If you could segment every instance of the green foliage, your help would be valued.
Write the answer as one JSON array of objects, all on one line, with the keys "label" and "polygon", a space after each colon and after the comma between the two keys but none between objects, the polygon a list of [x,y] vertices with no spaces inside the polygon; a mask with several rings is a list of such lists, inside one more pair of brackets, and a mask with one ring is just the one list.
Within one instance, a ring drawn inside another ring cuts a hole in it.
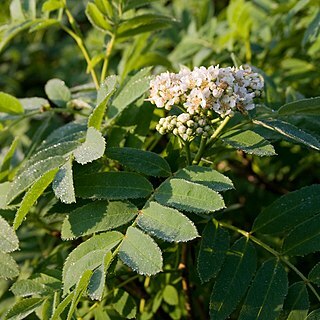
[{"label": "green foliage", "polygon": [[66,104],[71,98],[71,93],[69,89],[62,80],[58,79],[51,79],[46,83],[45,87],[45,91],[49,99],[55,104],[59,107],[63,107],[67,105]]},{"label": "green foliage", "polygon": [[82,144],[75,150],[74,150],[73,154],[75,158],[76,159],[74,160],[83,165],[98,159],[102,157],[104,153],[105,149],[105,141],[103,137],[99,131],[98,131],[93,127],[89,127],[87,132],[86,139],[83,144]]},{"label": "green foliage", "polygon": [[309,218],[313,217],[319,210],[318,206],[320,186],[318,185],[314,185],[312,186],[306,187],[283,196],[264,209],[256,219],[254,223],[252,231],[270,234],[287,231],[298,225],[302,224]]},{"label": "green foliage", "polygon": [[153,275],[161,271],[163,262],[162,259],[161,251],[157,245],[152,238],[138,229],[134,227],[129,227],[120,248],[119,253],[119,258],[132,269],[140,274],[145,275]]},{"label": "green foliage", "polygon": [[43,302],[41,298],[27,298],[16,303],[8,312],[5,317],[6,320],[11,320],[15,319],[16,320],[23,319],[25,318],[36,310],[42,303]]},{"label": "green foliage", "polygon": [[93,270],[101,264],[103,263],[104,255],[106,254],[119,243],[123,236],[120,232],[113,231],[94,236],[81,244],[70,253],[65,263],[63,268],[63,272],[64,294],[66,294],[71,287],[78,282],[79,278],[86,270]]},{"label": "green foliage", "polygon": [[44,174],[43,176],[38,179],[26,193],[15,216],[14,222],[13,223],[14,229],[17,229],[21,224],[29,211],[36,201],[42,194],[48,186],[53,180],[58,170],[57,169],[53,169]]},{"label": "green foliage", "polygon": [[19,275],[19,271],[18,266],[14,259],[8,254],[4,253],[1,250],[0,252],[0,259],[1,257],[0,264],[0,270],[1,278],[7,279],[11,279],[14,278]]},{"label": "green foliage", "polygon": [[19,241],[14,231],[11,227],[6,220],[1,217],[0,218],[0,227],[1,231],[0,240],[0,245],[1,251],[6,253],[14,251],[18,249],[19,247]]},{"label": "green foliage", "polygon": [[309,301],[308,292],[306,286],[303,282],[296,282],[289,287],[288,292],[284,304],[282,313],[280,319],[297,320],[301,319],[305,320],[309,309]]},{"label": "green foliage", "polygon": [[221,195],[205,186],[195,183],[191,182],[181,179],[169,179],[162,184],[156,191],[154,195],[155,199],[161,204],[171,206],[177,209],[179,209],[197,213],[207,213],[215,211],[224,208],[224,203],[223,199]]},{"label": "green foliage", "polygon": [[16,98],[6,93],[2,92],[0,92],[0,112],[3,112],[11,114],[19,114],[24,112],[24,110],[19,100]]},{"label": "green foliage", "polygon": [[155,202],[149,202],[143,209],[139,211],[139,215],[137,219],[137,223],[139,227],[148,233],[164,240],[172,242],[180,242],[192,240],[198,236],[197,230],[192,221],[191,221],[184,215],[178,211],[161,205]]},{"label": "green foliage", "polygon": [[276,155],[273,146],[266,141],[263,137],[254,132],[248,130],[246,131],[231,131],[221,137],[222,141],[230,145],[235,148],[243,151],[249,154],[254,154],[260,156],[267,156]]},{"label": "green foliage", "polygon": [[217,277],[215,284],[212,290],[210,301],[210,315],[211,319],[225,319],[236,307],[246,292],[253,276],[256,270],[257,259],[255,249],[251,243],[246,238],[242,238],[235,242],[228,252],[226,252],[226,256],[220,272]]},{"label": "green foliage", "polygon": [[123,148],[111,148],[107,149],[107,156],[112,159],[119,161],[123,165],[130,169],[138,172],[144,174],[157,177],[166,177],[171,175],[171,170],[167,162],[160,156],[155,153],[150,152],[132,148],[125,147]]},{"label": "green foliage", "polygon": [[63,222],[61,233],[62,239],[72,239],[102,231],[105,231],[116,228],[131,221],[138,213],[138,209],[133,204],[119,201],[95,201],[80,207],[70,212]]},{"label": "green foliage", "polygon": [[287,293],[288,285],[287,275],[281,263],[275,259],[272,259],[267,261],[261,266],[256,275],[244,303],[240,313],[239,319],[271,319],[269,318],[275,319],[280,313],[284,299]]},{"label": "green foliage", "polygon": [[230,241],[228,232],[221,228],[213,221],[209,221],[206,226],[204,230],[202,235],[202,239],[199,252],[197,269],[202,282],[206,282],[213,278],[215,278],[219,272],[226,256],[227,251],[229,248],[229,243]]},{"label": "green foliage", "polygon": [[127,172],[106,172],[104,173],[97,173],[84,175],[75,179],[75,185],[76,195],[82,198],[115,200],[126,199],[143,198],[149,196],[153,190],[152,186],[149,181],[142,176],[135,173]]},{"label": "green foliage", "polygon": [[[234,0],[230,1],[190,0],[157,1],[153,0],[42,0],[3,0],[0,16],[0,317],[4,319],[46,319],[50,320],[97,319],[236,319],[299,320],[320,319],[319,225],[320,75],[319,7],[315,0],[261,1]],[[217,94],[228,91],[230,100],[221,100],[221,107],[226,113],[221,115],[206,95],[212,88],[203,79],[205,67],[218,64],[222,67],[248,65],[264,79],[264,90],[256,90],[247,73],[243,79],[248,95],[229,85],[233,80],[226,77],[217,84]],[[195,120],[176,127],[182,135],[159,134],[160,118],[179,115],[199,103],[201,108],[191,115]],[[180,69],[199,67],[195,83],[189,80],[185,69],[182,88],[177,85],[175,78]],[[150,104],[150,80],[159,85],[159,108]],[[256,95],[248,111],[242,108],[245,101]],[[181,100],[183,88],[187,88],[188,98]],[[188,134],[198,129],[199,135]],[[159,82],[159,72],[165,80]],[[161,106],[161,100],[170,102]]]}]

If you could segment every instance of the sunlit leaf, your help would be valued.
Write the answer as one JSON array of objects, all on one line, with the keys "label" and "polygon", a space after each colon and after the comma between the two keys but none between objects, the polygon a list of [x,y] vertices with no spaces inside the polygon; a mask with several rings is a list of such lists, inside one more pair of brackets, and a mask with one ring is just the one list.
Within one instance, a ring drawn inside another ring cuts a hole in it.
[{"label": "sunlit leaf", "polygon": [[127,231],[126,235],[120,247],[119,256],[122,261],[132,269],[138,273],[144,275],[154,275],[162,270],[162,256],[161,251],[157,245],[152,238],[138,229],[134,227],[129,227]]},{"label": "sunlit leaf", "polygon": [[69,255],[65,263],[63,268],[63,272],[64,294],[66,294],[71,287],[76,284],[83,273],[87,270],[93,270],[97,267],[102,264],[105,254],[113,248],[120,242],[123,236],[120,232],[112,231],[93,236],[93,237],[87,240],[74,249]]},{"label": "sunlit leaf", "polygon": [[228,190],[234,188],[232,181],[228,177],[211,168],[207,167],[202,167],[193,165],[182,169],[175,173],[175,178],[181,178],[186,180],[204,185],[214,190],[219,192]]},{"label": "sunlit leaf", "polygon": [[0,252],[0,278],[8,279],[12,279],[19,275],[19,269],[17,264],[13,258],[8,254],[1,251]]},{"label": "sunlit leaf", "polygon": [[13,229],[5,219],[0,216],[0,231],[1,229],[0,238],[0,251],[4,252],[5,253],[11,252],[17,250],[19,247],[19,241]]},{"label": "sunlit leaf", "polygon": [[234,148],[241,150],[247,153],[256,155],[261,156],[270,156],[276,154],[272,145],[266,140],[261,136],[254,132],[249,130],[244,131],[242,130],[234,130],[226,133],[221,136],[223,142],[230,145]]},{"label": "sunlit leaf", "polygon": [[155,202],[149,202],[143,209],[139,211],[139,215],[137,219],[137,223],[139,227],[149,234],[170,242],[179,242],[188,241],[198,237],[198,232],[192,221],[188,219],[185,215],[174,209],[163,206]]},{"label": "sunlit leaf", "polygon": [[98,159],[103,156],[105,149],[105,140],[101,133],[98,131],[93,127],[89,127],[87,133],[85,142],[78,147],[73,153],[76,161],[81,164],[85,164],[93,161]]},{"label": "sunlit leaf", "polygon": [[156,191],[154,195],[155,198],[159,203],[173,207],[179,210],[179,209],[197,213],[207,213],[216,211],[225,207],[224,202],[221,195],[205,186],[195,183],[191,182],[181,179],[170,179],[161,185]]},{"label": "sunlit leaf", "polygon": [[105,231],[116,228],[131,221],[137,214],[138,210],[135,206],[128,202],[112,201],[111,202],[105,201],[96,201],[85,205],[70,212],[63,222],[62,229],[62,239],[72,239],[98,232]]},{"label": "sunlit leaf", "polygon": [[45,91],[49,99],[55,103],[58,107],[65,107],[67,103],[71,98],[71,93],[69,89],[66,85],[65,82],[59,79],[51,79],[46,83],[45,87]]},{"label": "sunlit leaf", "polygon": [[44,191],[49,185],[53,180],[58,170],[57,168],[51,170],[46,173],[35,182],[27,192],[24,197],[17,212],[15,216],[14,223],[13,222],[14,229],[17,229],[21,224],[31,208],[39,197],[41,196]]},{"label": "sunlit leaf", "polygon": [[19,100],[13,96],[3,92],[0,92],[0,112],[2,112],[12,114],[19,114],[24,113],[24,110]]}]

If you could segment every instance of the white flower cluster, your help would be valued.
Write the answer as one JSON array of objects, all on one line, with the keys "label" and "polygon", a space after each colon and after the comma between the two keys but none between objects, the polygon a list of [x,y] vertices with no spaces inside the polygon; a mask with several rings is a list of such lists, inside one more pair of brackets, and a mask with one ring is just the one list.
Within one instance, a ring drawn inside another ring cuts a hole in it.
[{"label": "white flower cluster", "polygon": [[210,66],[209,68],[201,67],[191,71],[186,68],[182,69],[178,74],[166,72],[159,75],[150,82],[150,96],[149,100],[159,108],[164,108],[170,111],[173,105],[178,105],[184,108],[185,111],[190,114],[200,114],[205,110],[212,110],[223,117],[234,112],[236,110],[243,112],[255,108],[253,98],[261,96],[264,85],[262,77],[258,73],[254,73],[249,66],[219,68],[219,66]]},{"label": "white flower cluster", "polygon": [[178,116],[175,115],[166,117],[167,118],[161,118],[159,122],[156,127],[158,132],[163,135],[167,133],[172,133],[177,136],[179,136],[185,141],[195,136],[203,136],[207,137],[210,133],[212,129],[210,125],[210,119],[206,117],[197,115],[191,115],[188,113],[183,113]]},{"label": "white flower cluster", "polygon": [[[184,68],[178,73],[162,73],[150,82],[150,96],[148,100],[159,108],[164,108],[169,111],[175,105],[184,111],[181,116],[171,116],[166,118],[162,118],[157,126],[157,130],[162,134],[170,132],[180,136],[186,141],[186,136],[195,136],[204,134],[200,129],[204,126],[199,125],[197,119],[195,122],[198,127],[193,127],[187,126],[185,121],[180,121],[179,117],[189,117],[198,116],[206,121],[215,114],[224,117],[228,115],[232,115],[237,110],[245,114],[249,110],[254,109],[255,105],[253,99],[262,95],[264,85],[262,77],[257,73],[253,72],[249,66],[219,68],[219,66],[211,66],[208,68],[202,67],[191,70]],[[210,125],[210,120],[206,125]]]}]

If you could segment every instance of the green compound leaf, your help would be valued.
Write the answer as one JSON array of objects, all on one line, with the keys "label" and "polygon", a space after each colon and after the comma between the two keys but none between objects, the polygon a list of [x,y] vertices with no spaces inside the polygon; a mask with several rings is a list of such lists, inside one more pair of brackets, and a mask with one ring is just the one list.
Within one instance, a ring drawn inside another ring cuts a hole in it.
[{"label": "green compound leaf", "polygon": [[114,293],[113,302],[112,306],[123,318],[128,319],[132,319],[136,318],[137,307],[134,299],[125,291],[120,289],[116,289]]},{"label": "green compound leaf", "polygon": [[8,279],[12,279],[19,275],[19,271],[18,266],[14,259],[8,254],[4,253],[1,250],[0,253],[0,278]]},{"label": "green compound leaf", "polygon": [[261,156],[269,156],[276,155],[275,151],[272,145],[260,135],[252,131],[248,130],[244,131],[236,130],[232,130],[221,136],[222,141],[227,144],[228,144],[234,148],[241,150],[247,153],[256,155]]},{"label": "green compound leaf", "polygon": [[68,314],[67,320],[71,320],[77,306],[82,296],[85,292],[86,291],[89,284],[90,279],[92,275],[92,270],[87,270],[83,272],[80,279],[77,284],[75,289],[74,294],[70,308]]},{"label": "green compound leaf", "polygon": [[252,232],[256,232],[270,234],[287,231],[318,213],[320,212],[319,204],[320,200],[320,185],[312,185],[293,192],[291,192],[279,198],[261,212],[254,222]]},{"label": "green compound leaf", "polygon": [[226,319],[237,306],[247,290],[256,269],[257,260],[254,246],[245,238],[241,238],[232,246],[228,252],[221,270],[216,279],[212,292],[210,300],[210,319],[215,320]]},{"label": "green compound leaf", "polygon": [[83,165],[98,159],[102,157],[104,153],[105,149],[105,140],[101,133],[98,131],[93,127],[89,127],[87,133],[85,142],[78,147],[73,153],[76,161],[81,164]]},{"label": "green compound leaf", "polygon": [[170,242],[185,242],[193,239],[199,236],[196,228],[192,221],[188,219],[185,215],[174,209],[163,206],[155,202],[150,202],[140,211],[137,219],[137,223],[139,227],[149,234]]},{"label": "green compound leaf", "polygon": [[26,193],[15,216],[14,223],[13,221],[13,226],[15,230],[19,227],[30,210],[36,201],[43,193],[53,180],[58,170],[58,168],[51,170],[46,173],[36,181]]},{"label": "green compound leaf", "polygon": [[122,240],[123,236],[121,233],[114,231],[108,232],[94,236],[81,244],[70,253],[65,263],[63,268],[63,272],[64,294],[66,294],[71,287],[76,284],[83,273],[87,270],[93,270],[103,263],[104,258],[106,253],[113,248]]},{"label": "green compound leaf", "polygon": [[285,255],[296,256],[294,255],[303,256],[313,252],[320,251],[320,214],[319,214],[297,225],[290,233],[286,235],[283,242],[282,251]]},{"label": "green compound leaf", "polygon": [[276,132],[282,135],[287,138],[291,141],[294,140],[294,141],[305,145],[319,151],[320,149],[320,142],[314,137],[310,134],[298,128],[291,124],[278,120],[254,120],[253,122],[264,127],[268,129]]},{"label": "green compound leaf", "polygon": [[76,201],[73,183],[72,164],[72,158],[70,157],[68,161],[61,167],[54,178],[52,186],[54,192],[56,197],[61,200],[61,202],[68,204],[72,203]]},{"label": "green compound leaf", "polygon": [[192,165],[180,170],[175,174],[175,178],[180,178],[189,181],[204,185],[214,190],[219,192],[229,190],[234,188],[232,181],[227,177],[215,170],[211,168],[207,167],[203,167]]},{"label": "green compound leaf", "polygon": [[118,148],[117,146],[112,148],[108,148],[106,152],[107,157],[119,161],[123,165],[134,171],[151,176],[160,177],[167,177],[171,175],[171,170],[169,165],[166,160],[157,154],[156,153],[127,147]]},{"label": "green compound leaf", "polygon": [[286,272],[280,262],[275,259],[272,259],[267,261],[261,266],[256,275],[240,312],[239,320],[251,320],[255,319],[264,320],[277,319],[282,308],[283,302],[288,290],[288,281]]},{"label": "green compound leaf", "polygon": [[146,92],[149,88],[150,79],[148,76],[150,72],[151,68],[144,68],[138,72],[133,76],[129,77],[122,88],[117,92],[119,92],[114,99],[111,105],[108,109],[107,114],[108,118],[113,118],[119,115],[125,108],[136,100]]},{"label": "green compound leaf", "polygon": [[101,126],[104,116],[107,105],[110,99],[116,88],[118,81],[116,76],[112,75],[112,76],[107,77],[103,83],[102,83],[100,88],[98,92],[97,103],[97,105],[90,116],[89,115],[88,123],[88,127],[93,127],[97,130],[100,131]]},{"label": "green compound leaf", "polygon": [[117,36],[119,38],[132,36],[146,32],[154,31],[163,29],[172,26],[175,21],[170,17],[154,14],[146,14],[142,15],[136,16],[130,19],[124,20],[120,25],[118,29]]},{"label": "green compound leaf", "polygon": [[215,211],[220,209],[225,208],[225,204],[221,195],[205,186],[195,183],[191,182],[181,179],[170,179],[163,183],[156,191],[154,195],[155,199],[161,204],[170,206],[175,208],[179,210],[184,210],[197,213],[207,213]]},{"label": "green compound leaf", "polygon": [[1,229],[0,238],[0,251],[7,253],[17,250],[19,247],[19,241],[16,234],[13,229],[5,219],[0,216],[0,231]]},{"label": "green compound leaf", "polygon": [[309,299],[307,290],[306,285],[302,282],[296,282],[290,286],[284,303],[283,310],[278,320],[305,320],[309,309]]},{"label": "green compound leaf", "polygon": [[20,114],[24,113],[24,110],[22,105],[18,99],[13,96],[3,92],[0,92],[0,112],[2,112],[10,114]]},{"label": "green compound leaf", "polygon": [[128,202],[112,201],[113,202],[103,201],[95,201],[78,208],[71,212],[65,219],[62,226],[62,239],[72,239],[98,232],[113,229],[129,222],[137,215],[138,211],[137,207]]},{"label": "green compound leaf", "polygon": [[65,163],[65,157],[61,156],[55,156],[53,157],[49,157],[45,160],[41,160],[27,168],[18,175],[14,180],[11,185],[11,189],[9,191],[7,195],[7,204],[8,204],[29,187],[36,181],[40,179],[43,175],[51,171],[57,169],[61,165]]},{"label": "green compound leaf", "polygon": [[204,283],[217,276],[225,259],[229,245],[230,240],[229,233],[223,229],[219,227],[219,225],[212,221],[209,221],[206,226],[204,230],[202,235],[200,248],[197,263],[197,269],[201,282]]},{"label": "green compound leaf", "polygon": [[88,3],[85,12],[88,19],[93,26],[99,30],[105,32],[112,32],[113,28],[111,24],[106,20],[104,16],[98,8],[94,3]]},{"label": "green compound leaf", "polygon": [[133,270],[140,274],[145,275],[154,275],[162,270],[162,256],[161,251],[157,245],[152,238],[138,229],[134,227],[129,227],[120,248],[119,255],[120,259]]},{"label": "green compound leaf", "polygon": [[278,113],[278,114],[282,116],[293,115],[320,115],[320,97],[316,97],[314,98],[304,99],[288,103],[279,108]]},{"label": "green compound leaf", "polygon": [[4,320],[17,320],[24,319],[29,315],[35,311],[38,307],[40,307],[43,302],[43,298],[27,298],[18,302],[13,305],[5,316]]},{"label": "green compound leaf", "polygon": [[307,318],[303,319],[306,320],[319,320],[320,318],[320,309],[316,309],[318,310],[315,310],[308,315]]},{"label": "green compound leaf", "polygon": [[99,199],[118,200],[125,199],[144,198],[150,195],[153,190],[153,188],[149,181],[140,175],[135,173],[127,172],[106,172],[102,173],[97,173],[84,175],[75,179],[75,185],[76,195],[83,198]]},{"label": "green compound leaf", "polygon": [[69,89],[65,84],[65,82],[59,79],[51,79],[46,83],[45,87],[45,91],[48,97],[52,102],[59,107],[65,107],[67,103],[71,100],[71,93]]},{"label": "green compound leaf", "polygon": [[310,272],[308,276],[308,279],[312,282],[318,285],[319,287],[320,285],[320,262],[316,264],[314,267]]}]

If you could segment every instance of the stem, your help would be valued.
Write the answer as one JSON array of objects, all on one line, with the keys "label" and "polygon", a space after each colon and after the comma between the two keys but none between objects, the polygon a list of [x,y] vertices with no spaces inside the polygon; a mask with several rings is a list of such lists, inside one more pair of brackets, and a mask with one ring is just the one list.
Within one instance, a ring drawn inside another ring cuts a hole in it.
[{"label": "stem", "polygon": [[210,138],[208,142],[207,146],[211,146],[215,141],[218,136],[226,125],[231,118],[230,116],[226,116],[225,118],[220,124],[214,132]]},{"label": "stem", "polygon": [[193,314],[192,316],[191,299],[191,294],[189,282],[188,278],[187,259],[187,253],[188,246],[187,248],[187,243],[183,243],[182,246],[181,257],[181,261],[178,267],[178,269],[182,271],[182,289],[184,293],[185,299],[185,307],[187,314],[187,319],[191,320],[194,319]]},{"label": "stem", "polygon": [[[67,27],[62,25],[61,24],[61,28],[73,38],[77,44],[81,51],[86,61],[86,62],[88,66],[91,62],[91,59],[86,48],[84,43],[81,37],[80,37],[74,32]],[[90,68],[90,70],[91,76],[95,85],[96,89],[99,89],[99,82],[96,74],[94,68]]]},{"label": "stem", "polygon": [[[139,312],[142,313],[143,313],[145,305],[146,300],[144,299],[146,298],[141,298],[140,301],[139,308]],[[150,277],[148,276],[145,277],[144,286],[145,290],[149,287],[150,283]]]},{"label": "stem", "polygon": [[191,161],[190,145],[190,144],[187,140],[185,143],[185,148],[187,163],[189,165],[191,165],[192,162]]},{"label": "stem", "polygon": [[112,51],[115,41],[115,34],[112,34],[111,38],[107,46],[106,51],[106,52],[102,69],[101,73],[100,82],[101,83],[103,82],[105,78],[106,78],[109,61]]},{"label": "stem", "polygon": [[201,139],[200,146],[198,151],[192,163],[193,164],[194,164],[198,165],[206,148],[207,137],[202,136]]},{"label": "stem", "polygon": [[248,238],[253,242],[260,246],[283,262],[285,264],[299,276],[309,288],[315,296],[320,303],[320,296],[310,282],[294,265],[277,251],[272,248],[248,232],[238,228],[225,222],[218,222],[219,225],[228,229],[232,230],[241,234]]}]

